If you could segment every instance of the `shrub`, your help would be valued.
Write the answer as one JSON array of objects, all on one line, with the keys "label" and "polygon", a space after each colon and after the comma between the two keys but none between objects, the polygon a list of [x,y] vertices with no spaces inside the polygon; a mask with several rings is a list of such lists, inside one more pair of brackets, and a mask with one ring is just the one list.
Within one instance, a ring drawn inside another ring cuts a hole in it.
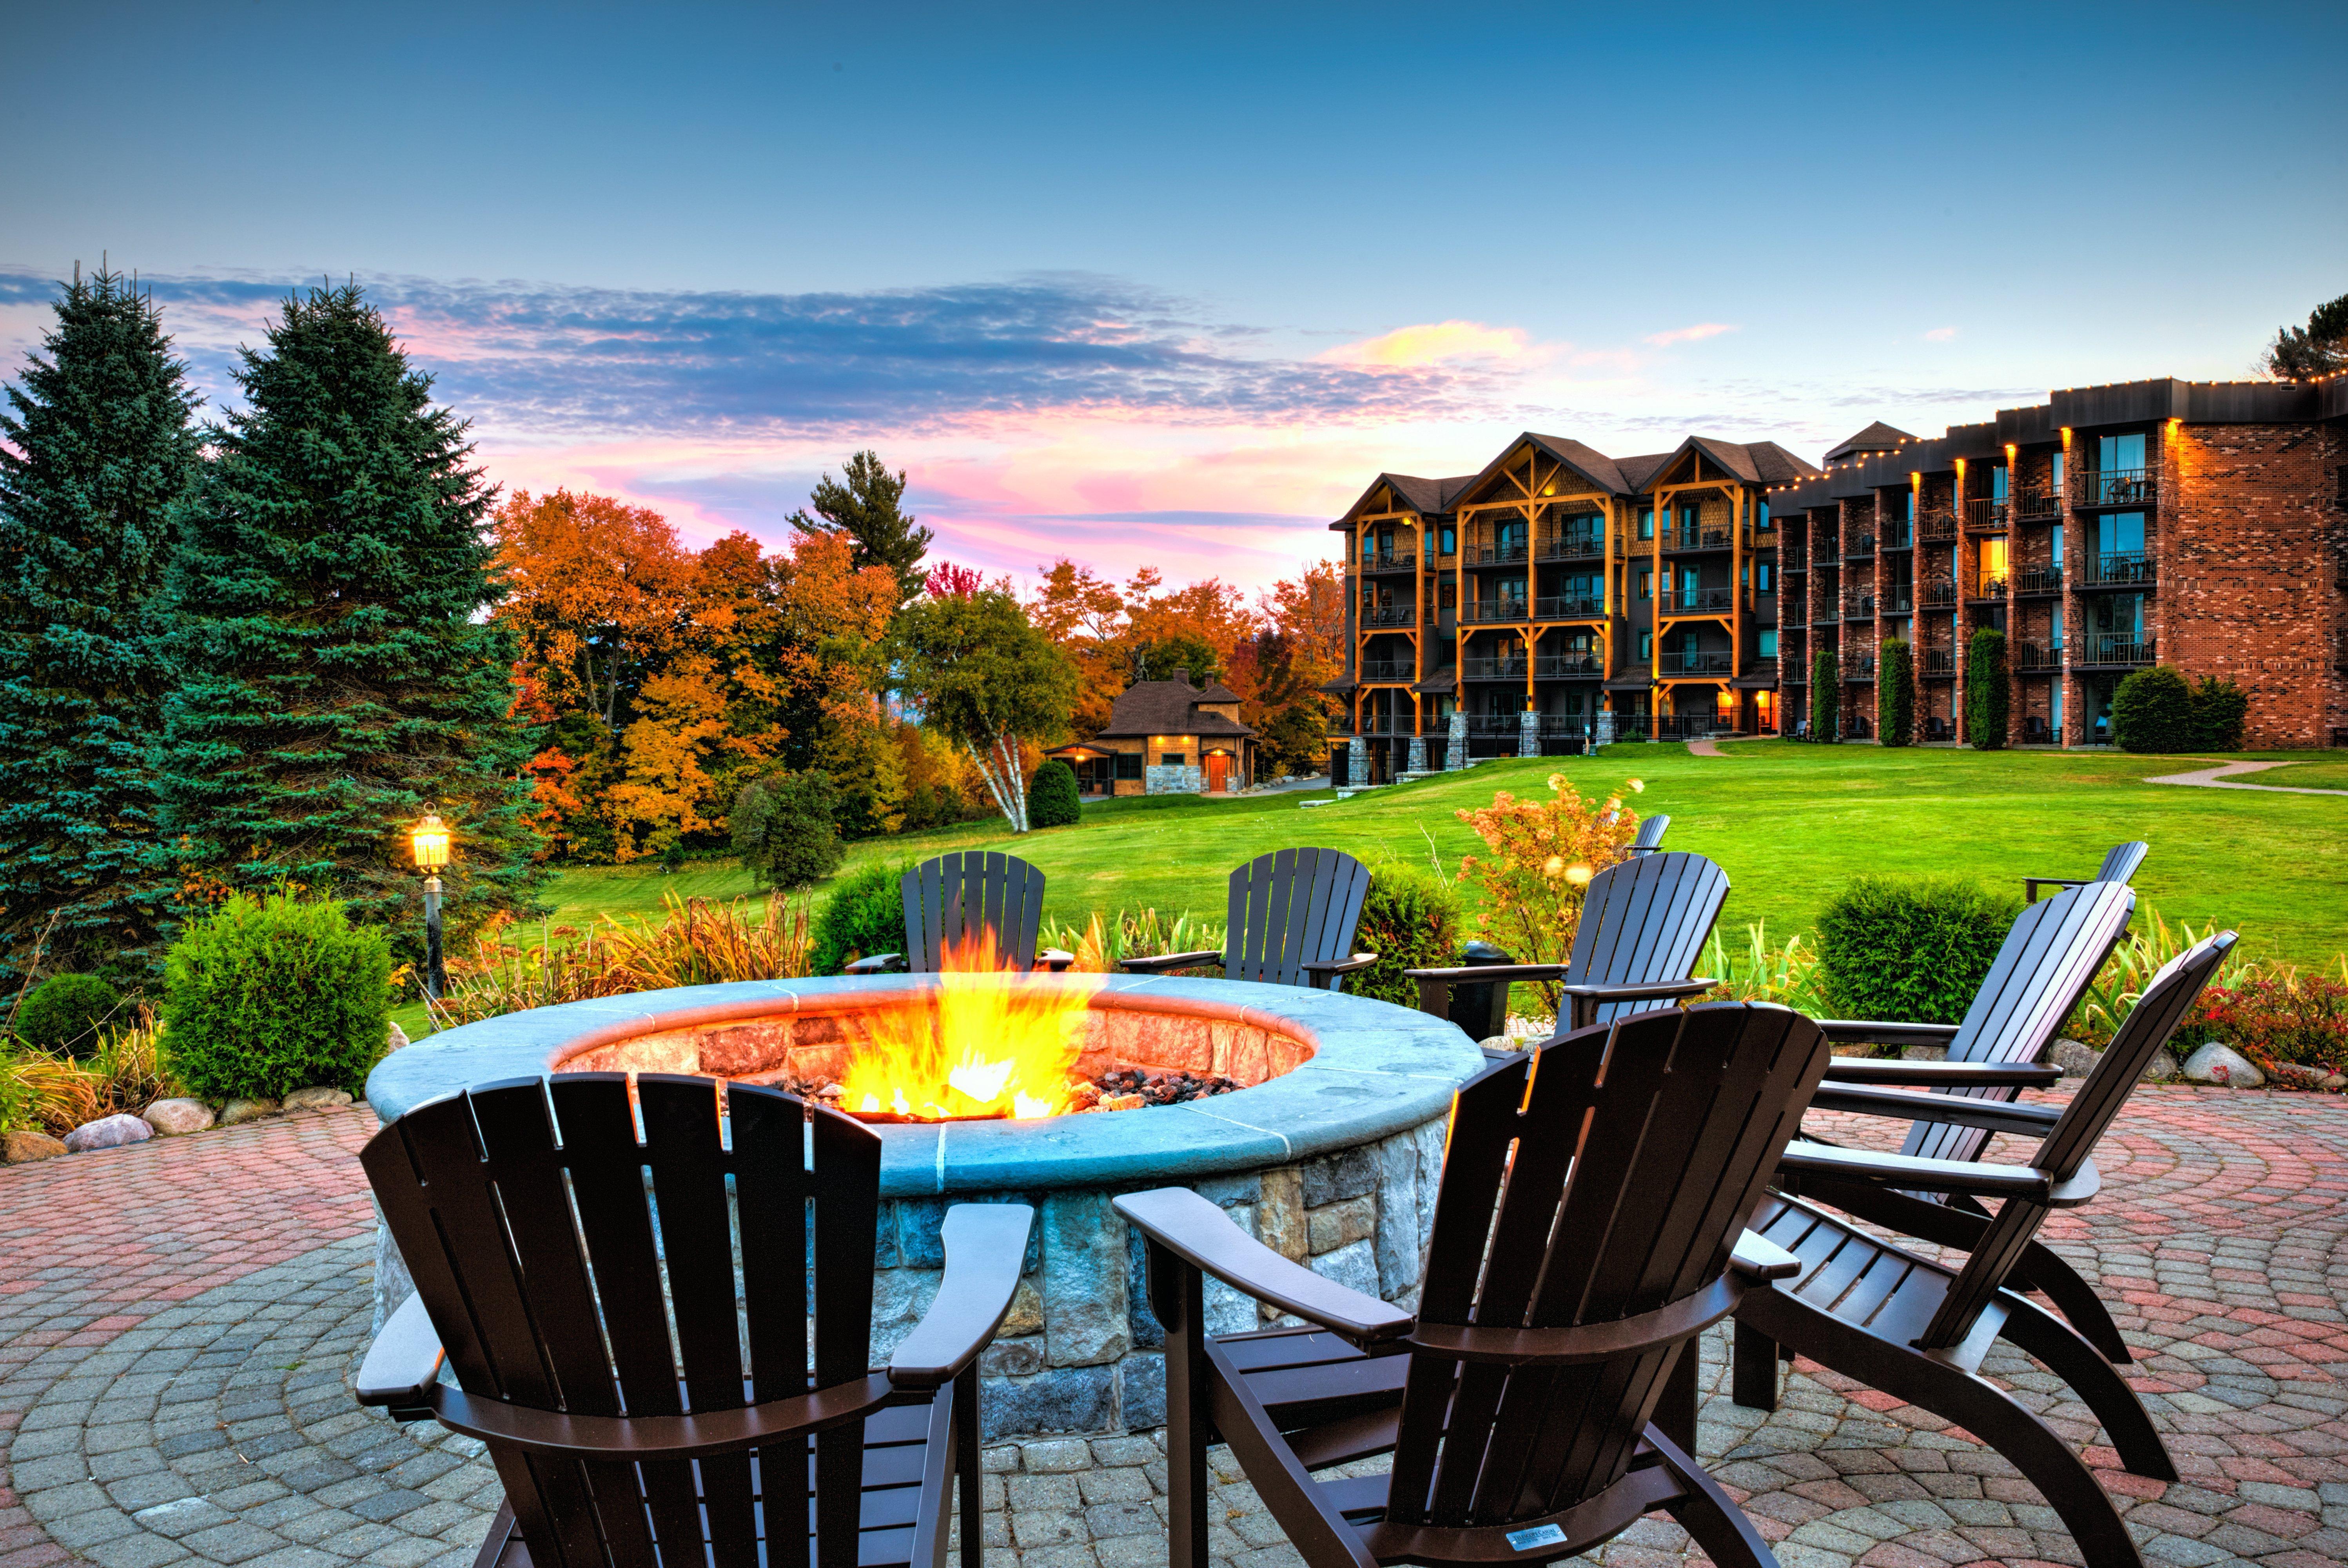
[{"label": "shrub", "polygon": [[1838,1016],[1880,1021],[1950,1023],[1961,1022],[2021,905],[2018,900],[1956,875],[1904,879],[1869,875],[1855,878],[1823,908],[1818,918],[1818,954],[1827,997]]},{"label": "shrub", "polygon": [[836,872],[845,856],[836,820],[838,801],[834,782],[822,771],[773,772],[746,784],[736,794],[728,813],[733,849],[757,884],[789,888],[808,885]]},{"label": "shrub", "polygon": [[1993,628],[1979,628],[1972,635],[1967,645],[1965,673],[1964,727],[1966,742],[1976,749],[2001,749],[2006,746],[2011,698],[2005,634]]},{"label": "shrub", "polygon": [[1405,977],[1405,969],[1456,965],[1464,932],[1457,892],[1433,878],[1393,866],[1376,871],[1365,901],[1354,944],[1354,951],[1377,953],[1379,962],[1344,979],[1347,993],[1416,1007],[1418,1002],[1416,983]]},{"label": "shrub", "polygon": [[2249,696],[2233,680],[2204,676],[2191,689],[2191,707],[2195,749],[2230,751],[2240,749],[2247,719]]},{"label": "shrub", "polygon": [[1325,770],[1329,751],[1327,717],[1316,702],[1301,697],[1287,704],[1261,725],[1260,747],[1266,769],[1292,777],[1308,777]]},{"label": "shrub", "polygon": [[2138,753],[2173,753],[2193,749],[2196,740],[2192,692],[2183,676],[2172,666],[2157,665],[2134,672],[2119,682],[2110,703],[2110,727],[2113,742],[2123,750]]},{"label": "shrub", "polygon": [[240,1098],[279,1098],[294,1088],[320,1085],[357,1091],[386,1042],[393,965],[388,939],[380,928],[353,926],[339,901],[302,899],[283,892],[258,897],[239,893],[190,927],[167,954],[163,1049],[168,1066],[197,1097],[216,1101]]},{"label": "shrub", "polygon": [[1703,1000],[1772,1003],[1815,1016],[1827,1016],[1816,949],[1806,949],[1798,933],[1781,947],[1772,948],[1766,940],[1766,922],[1748,924],[1746,949],[1740,954],[1731,954],[1716,929],[1710,936],[1698,973],[1721,981]]},{"label": "shrub", "polygon": [[2241,1052],[2265,1073],[2282,1081],[2304,1083],[2323,1074],[2348,1071],[2348,985],[2323,975],[2257,975],[2232,988],[2214,987],[2206,992],[2191,1020],[2207,1038],[2215,1038]]},{"label": "shrub", "polygon": [[1811,699],[1811,717],[1810,740],[1820,743],[1838,743],[1840,724],[1840,675],[1836,651],[1830,647],[1820,647],[1813,654],[1810,688]]},{"label": "shrub", "polygon": [[1080,821],[1082,813],[1079,786],[1073,768],[1064,760],[1055,758],[1045,761],[1030,782],[1027,801],[1030,829],[1073,825]]},{"label": "shrub", "polygon": [[1877,729],[1879,744],[1889,747],[1905,747],[1912,744],[1915,691],[1911,646],[1906,640],[1895,637],[1883,639],[1880,645],[1877,696]]},{"label": "shrub", "polygon": [[[1638,818],[1625,809],[1620,793],[1601,801],[1584,799],[1562,773],[1550,775],[1550,800],[1519,800],[1503,790],[1488,808],[1454,813],[1478,834],[1490,853],[1462,857],[1459,876],[1479,892],[1478,923],[1484,934],[1527,964],[1562,964],[1570,954],[1589,881],[1622,858],[1636,831]],[[1553,983],[1535,986],[1553,1013],[1559,995]],[[1635,779],[1628,786],[1634,793],[1644,789]]]},{"label": "shrub", "polygon": [[0,1133],[34,1129],[31,1089],[20,1074],[18,1053],[5,1044],[0,1044]]},{"label": "shrub", "polygon": [[873,954],[903,951],[906,935],[900,882],[906,868],[875,861],[840,879],[815,921],[813,941],[808,958],[808,973],[818,975],[838,974],[849,964]]},{"label": "shrub", "polygon": [[[1073,953],[1073,972],[1114,974],[1125,959],[1210,950],[1220,954],[1225,946],[1223,927],[1183,913],[1168,918],[1151,906],[1138,910],[1120,908],[1106,920],[1096,911],[1083,930],[1045,921],[1039,929],[1039,945]],[[1220,974],[1220,967],[1210,966],[1188,972],[1209,977]]]},{"label": "shrub", "polygon": [[34,989],[18,1009],[15,1023],[15,1034],[34,1048],[80,1057],[91,1054],[98,1047],[101,1031],[121,1006],[123,997],[112,985],[94,975],[61,974],[51,976]]}]

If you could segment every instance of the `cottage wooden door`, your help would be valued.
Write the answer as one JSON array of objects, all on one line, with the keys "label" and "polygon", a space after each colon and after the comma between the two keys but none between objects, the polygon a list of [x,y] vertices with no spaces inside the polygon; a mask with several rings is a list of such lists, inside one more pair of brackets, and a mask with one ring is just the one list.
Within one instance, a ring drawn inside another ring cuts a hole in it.
[{"label": "cottage wooden door", "polygon": [[1209,791],[1216,793],[1227,792],[1229,789],[1229,771],[1231,758],[1227,753],[1212,752],[1205,758],[1208,786]]}]

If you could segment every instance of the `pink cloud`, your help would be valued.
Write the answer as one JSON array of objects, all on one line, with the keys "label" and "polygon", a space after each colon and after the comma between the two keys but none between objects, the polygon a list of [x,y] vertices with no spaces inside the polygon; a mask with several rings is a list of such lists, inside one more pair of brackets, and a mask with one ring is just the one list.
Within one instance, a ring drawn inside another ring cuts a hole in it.
[{"label": "pink cloud", "polygon": [[1936,342],[1946,342],[1954,340],[1959,335],[1959,329],[1953,325],[1935,328],[1928,331],[1922,335],[1926,341]]},{"label": "pink cloud", "polygon": [[1649,345],[1661,347],[1681,343],[1699,341],[1740,330],[1736,325],[1716,323],[1703,323],[1649,335],[1643,340]]},{"label": "pink cloud", "polygon": [[1321,363],[1413,368],[1464,359],[1518,360],[1535,351],[1529,334],[1521,327],[1496,327],[1472,321],[1454,319],[1437,323],[1406,325],[1372,338],[1327,349],[1313,357]]}]

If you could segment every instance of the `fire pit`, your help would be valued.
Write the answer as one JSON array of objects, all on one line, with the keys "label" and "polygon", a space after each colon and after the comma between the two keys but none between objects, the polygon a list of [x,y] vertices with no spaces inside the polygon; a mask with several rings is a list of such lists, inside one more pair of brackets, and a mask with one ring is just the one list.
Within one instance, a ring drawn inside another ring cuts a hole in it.
[{"label": "fire pit", "polygon": [[[368,1080],[368,1100],[386,1120],[428,1099],[472,1085],[562,1071],[679,1072],[830,1091],[830,1101],[873,1122],[884,1144],[872,1357],[882,1362],[934,1295],[942,1262],[937,1231],[948,1201],[1029,1201],[1040,1213],[1017,1302],[984,1363],[988,1435],[1147,1429],[1163,1423],[1162,1336],[1141,1290],[1139,1247],[1108,1205],[1116,1193],[1176,1182],[1196,1187],[1270,1246],[1355,1288],[1399,1301],[1418,1279],[1451,1091],[1483,1065],[1478,1048],[1449,1023],[1377,1001],[1298,988],[1192,978],[1027,975],[973,987],[973,976],[916,975],[784,981],[680,989],[531,1010],[435,1035],[384,1060]],[[1210,1327],[1224,1333],[1256,1324],[1254,1305],[1210,1281]],[[378,1243],[378,1320],[411,1288],[386,1239]],[[1024,1024],[989,1015],[974,1054],[954,1015],[974,1005],[1021,1010]]]}]

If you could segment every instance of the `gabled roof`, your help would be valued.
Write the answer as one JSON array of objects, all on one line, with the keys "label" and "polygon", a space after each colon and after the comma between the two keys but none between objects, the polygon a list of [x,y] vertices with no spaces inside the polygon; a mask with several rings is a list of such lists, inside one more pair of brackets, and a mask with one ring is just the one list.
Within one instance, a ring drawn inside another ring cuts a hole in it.
[{"label": "gabled roof", "polygon": [[1201,692],[1186,679],[1136,683],[1114,700],[1109,722],[1097,733],[1097,738],[1186,735],[1250,737],[1257,734],[1251,727],[1220,715],[1197,711],[1200,703],[1235,702],[1241,700],[1219,683]]},{"label": "gabled roof", "polygon": [[1825,453],[1825,461],[1831,463],[1857,454],[1890,451],[1904,442],[1918,439],[1913,436],[1878,419]]},{"label": "gabled roof", "polygon": [[1643,490],[1651,479],[1669,462],[1674,454],[1667,452],[1619,459],[1617,464],[1632,490]]},{"label": "gabled roof", "polygon": [[1699,452],[1734,478],[1746,482],[1766,484],[1782,483],[1814,475],[1822,471],[1773,441],[1737,443],[1703,436],[1691,436],[1676,449],[1658,461],[1642,481],[1642,488],[1677,465],[1691,449]]},{"label": "gabled roof", "polygon": [[1504,469],[1511,456],[1522,446],[1529,444],[1581,476],[1603,492],[1612,495],[1626,495],[1632,491],[1615,460],[1584,444],[1570,438],[1525,431],[1506,444],[1499,453],[1478,474],[1462,483],[1455,496],[1478,490]]},{"label": "gabled roof", "polygon": [[1468,476],[1436,479],[1382,472],[1371,482],[1340,519],[1329,525],[1334,531],[1347,529],[1380,486],[1391,486],[1409,507],[1423,516],[1441,513],[1448,510],[1451,501],[1471,481]]},{"label": "gabled roof", "polygon": [[1198,693],[1193,700],[1201,704],[1235,704],[1242,701],[1239,695],[1231,691],[1220,682],[1216,682],[1209,687]]}]

